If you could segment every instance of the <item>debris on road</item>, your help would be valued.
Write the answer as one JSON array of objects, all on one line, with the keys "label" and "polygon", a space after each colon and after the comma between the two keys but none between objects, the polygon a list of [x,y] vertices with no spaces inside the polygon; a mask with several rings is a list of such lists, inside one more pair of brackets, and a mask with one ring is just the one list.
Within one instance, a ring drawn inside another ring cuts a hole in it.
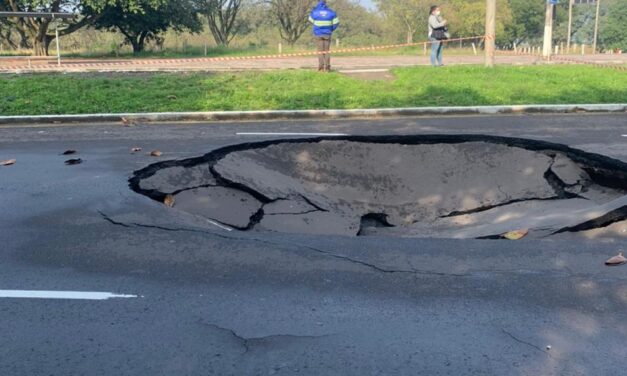
[{"label": "debris on road", "polygon": [[525,237],[529,234],[529,230],[525,229],[526,230],[521,230],[513,231],[506,233],[502,236],[506,239],[511,240],[519,240]]},{"label": "debris on road", "polygon": [[79,158],[77,159],[70,159],[66,161],[65,162],[66,165],[77,165],[83,163],[83,160]]},{"label": "debris on road", "polygon": [[70,149],[65,151],[61,154],[64,155],[72,155],[77,153],[77,151],[72,149]]},{"label": "debris on road", "polygon": [[0,161],[0,166],[7,166],[14,165],[16,163],[16,159],[10,159],[8,160]]},{"label": "debris on road", "polygon": [[174,207],[175,203],[175,199],[173,195],[169,194],[165,196],[164,203],[166,206],[171,208]]},{"label": "debris on road", "polygon": [[606,265],[611,266],[617,266],[622,265],[627,263],[627,258],[624,257],[622,252],[619,253],[619,254],[609,259],[605,262]]},{"label": "debris on road", "polygon": [[149,155],[153,157],[160,157],[164,154],[161,151],[157,150],[153,150]]},{"label": "debris on road", "polygon": [[131,153],[135,153],[143,151],[142,150],[142,148],[140,147],[135,147],[131,148]]},{"label": "debris on road", "polygon": [[127,117],[123,117],[121,118],[122,124],[126,127],[133,127],[138,124],[137,123],[136,121],[125,118]]}]

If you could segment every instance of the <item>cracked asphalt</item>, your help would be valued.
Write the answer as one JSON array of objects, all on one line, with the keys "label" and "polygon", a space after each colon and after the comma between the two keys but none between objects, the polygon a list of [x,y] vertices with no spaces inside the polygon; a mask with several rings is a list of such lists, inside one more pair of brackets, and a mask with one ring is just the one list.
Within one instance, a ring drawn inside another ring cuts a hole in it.
[{"label": "cracked asphalt", "polygon": [[[130,190],[127,182],[133,172],[157,161],[190,158],[227,145],[271,139],[279,136],[237,136],[235,132],[339,132],[354,135],[405,134],[483,134],[536,139],[558,143],[627,161],[627,114],[567,115],[481,116],[363,120],[140,125],[129,128],[116,124],[77,126],[46,125],[26,127],[0,127],[0,160],[16,158],[16,165],[0,169],[0,290],[97,291],[137,295],[137,298],[101,300],[0,299],[0,375],[550,375],[623,375],[627,345],[627,267],[605,267],[604,261],[627,247],[625,238],[581,238],[568,233],[550,239],[514,241],[388,238],[375,236],[363,238],[227,231],[209,227],[197,218],[170,209]],[[62,151],[75,148],[84,164],[66,167]],[[164,153],[159,159],[145,154],[156,148]],[[141,146],[145,151],[131,155],[133,146]]]}]

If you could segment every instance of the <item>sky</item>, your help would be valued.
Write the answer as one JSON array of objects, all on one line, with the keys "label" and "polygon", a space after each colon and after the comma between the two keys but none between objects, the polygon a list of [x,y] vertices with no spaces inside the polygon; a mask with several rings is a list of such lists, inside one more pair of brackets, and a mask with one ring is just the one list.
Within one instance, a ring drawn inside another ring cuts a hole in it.
[{"label": "sky", "polygon": [[360,0],[360,3],[366,7],[370,9],[373,9],[374,7],[373,0]]}]

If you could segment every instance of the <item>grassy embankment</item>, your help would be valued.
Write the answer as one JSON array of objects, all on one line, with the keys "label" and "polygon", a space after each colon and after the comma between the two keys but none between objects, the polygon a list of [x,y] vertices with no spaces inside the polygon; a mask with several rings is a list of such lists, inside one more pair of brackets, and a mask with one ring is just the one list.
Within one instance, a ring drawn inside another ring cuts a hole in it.
[{"label": "grassy embankment", "polygon": [[337,73],[325,74],[309,71],[282,71],[209,74],[205,73],[113,74],[61,74],[8,75],[0,76],[0,115],[73,114],[85,113],[238,110],[303,109],[340,109],[363,108],[438,106],[597,103],[627,103],[627,73],[619,71],[582,66],[550,66],[498,67],[492,70],[476,66],[459,66],[436,69],[425,67],[395,69],[396,80],[391,81],[363,81]]}]

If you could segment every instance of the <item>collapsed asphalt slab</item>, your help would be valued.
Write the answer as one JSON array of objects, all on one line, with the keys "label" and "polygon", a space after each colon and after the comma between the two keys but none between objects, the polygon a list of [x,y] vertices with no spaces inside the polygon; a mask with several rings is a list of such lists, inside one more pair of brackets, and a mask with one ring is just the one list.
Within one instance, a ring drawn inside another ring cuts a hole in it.
[{"label": "collapsed asphalt slab", "polygon": [[519,229],[529,229],[532,236],[541,237],[558,233],[584,231],[605,227],[627,219],[627,164],[604,156],[580,151],[563,145],[523,139],[474,135],[433,135],[429,136],[369,136],[279,140],[229,146],[192,159],[159,163],[136,172],[131,180],[132,190],[162,202],[169,194],[175,199],[174,209],[208,219],[237,230],[357,236],[372,235],[454,238],[499,238],[502,234]]}]

